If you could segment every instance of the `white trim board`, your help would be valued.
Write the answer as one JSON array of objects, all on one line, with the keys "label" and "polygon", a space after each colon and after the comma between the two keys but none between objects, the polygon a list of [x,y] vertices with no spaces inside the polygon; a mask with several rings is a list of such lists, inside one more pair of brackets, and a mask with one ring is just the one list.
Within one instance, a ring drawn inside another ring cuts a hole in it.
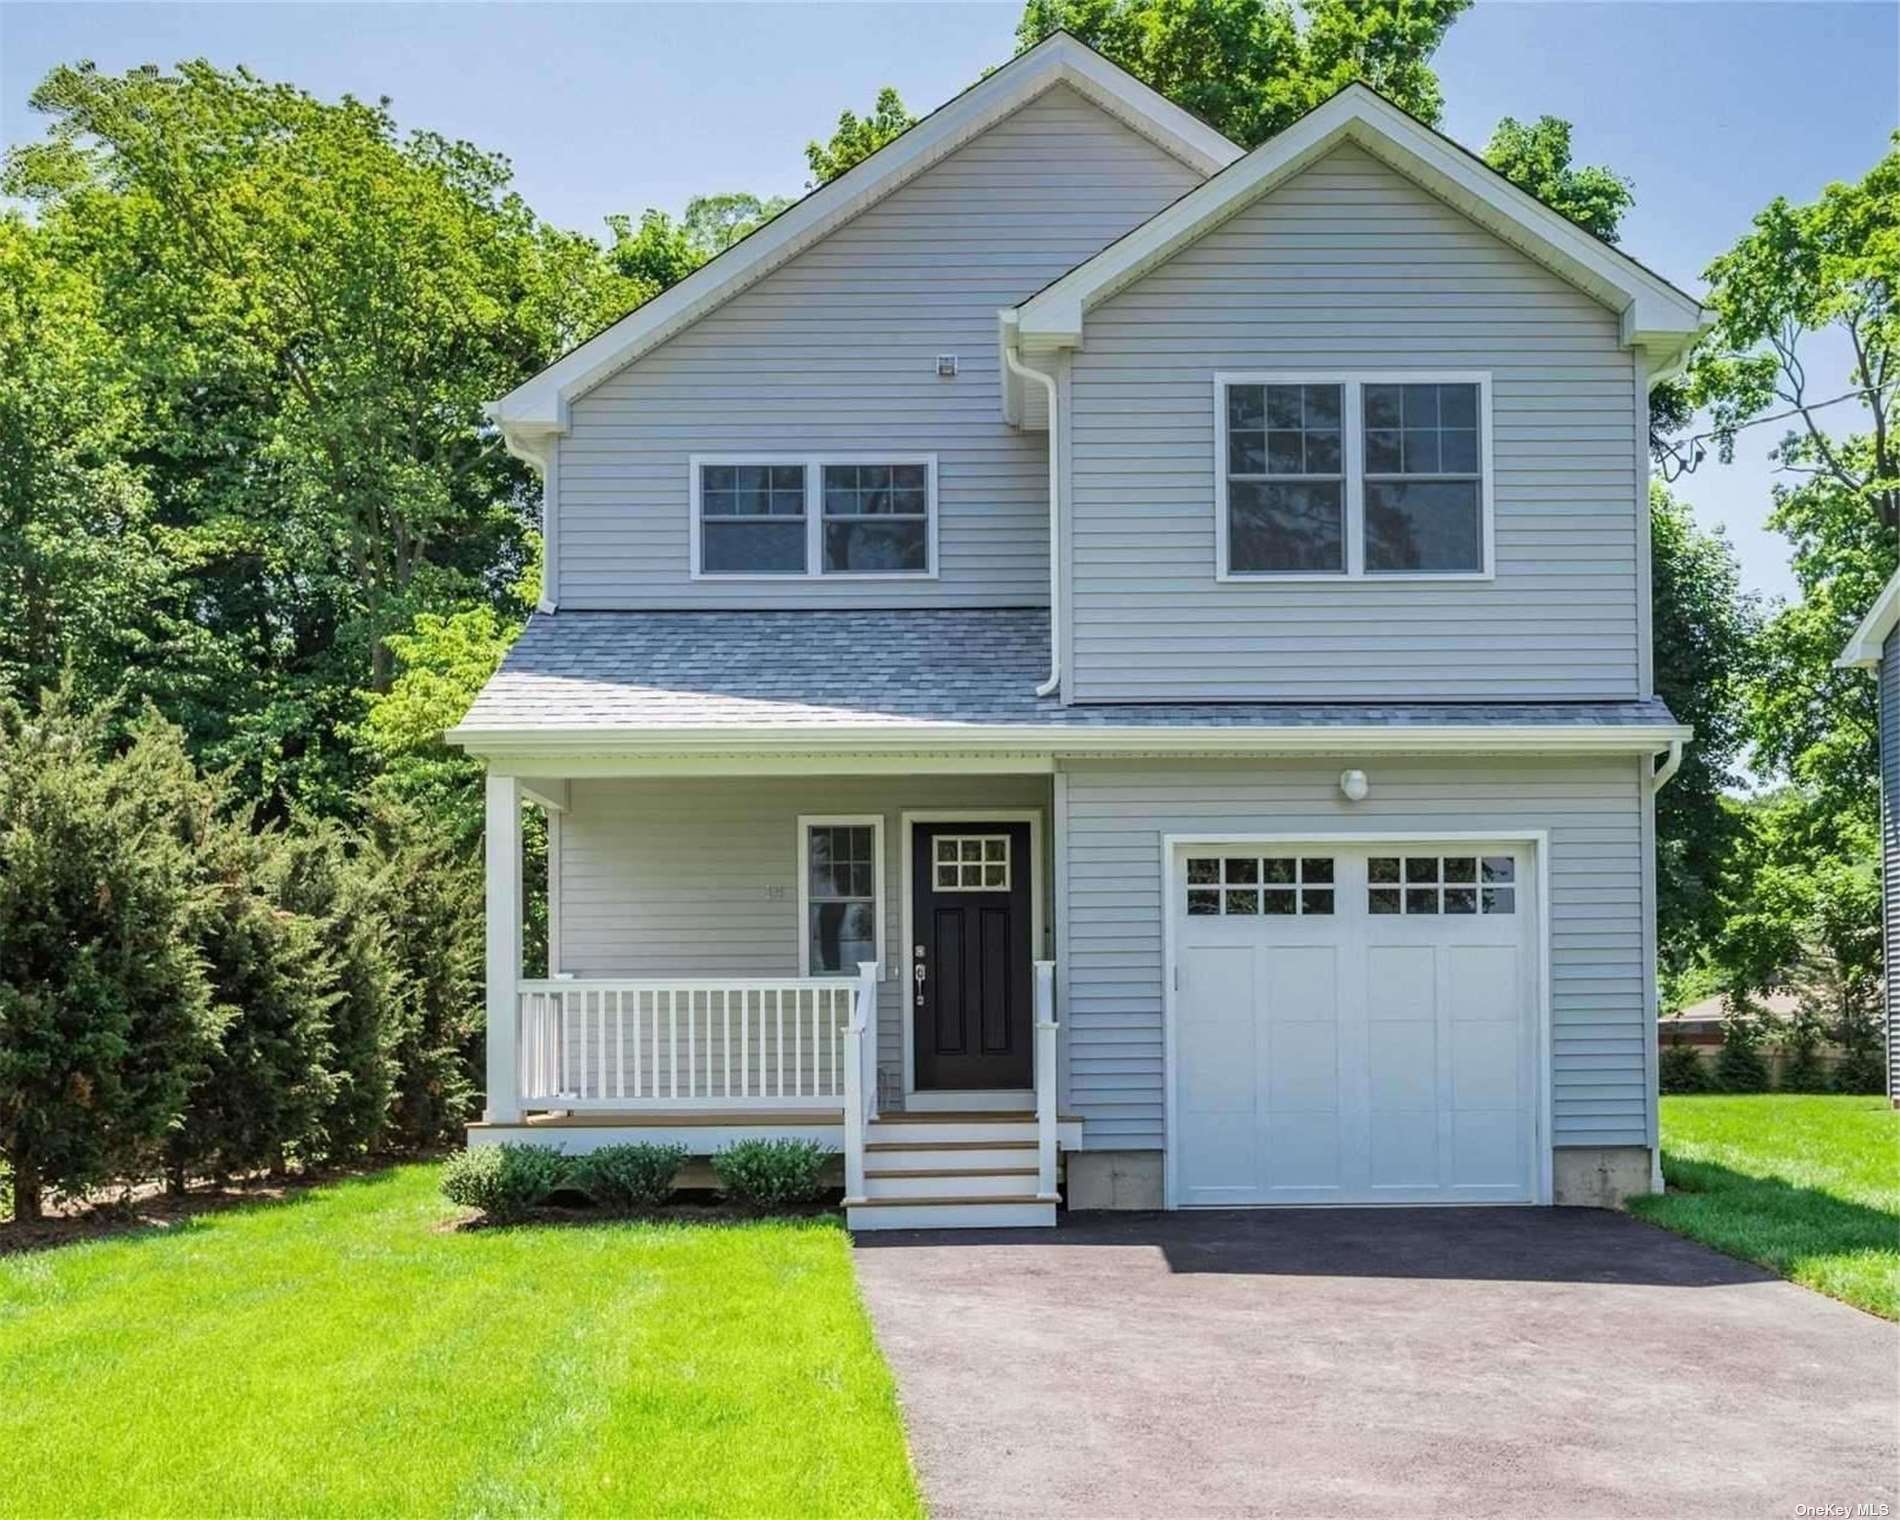
[{"label": "white trim board", "polygon": [[1551,965],[1552,916],[1549,903],[1549,830],[1459,831],[1386,831],[1370,828],[1358,831],[1164,834],[1160,839],[1163,1015],[1164,1208],[1177,1208],[1179,1154],[1175,1134],[1176,1001],[1175,980],[1177,960],[1174,901],[1175,863],[1181,849],[1234,844],[1288,846],[1349,846],[1360,850],[1387,845],[1475,845],[1491,843],[1528,847],[1532,852],[1538,918],[1533,946],[1539,1075],[1533,1141],[1537,1171],[1533,1204],[1551,1204],[1554,1186],[1553,1083],[1553,1027]]},{"label": "white trim board", "polygon": [[1086,313],[1341,144],[1350,140],[1619,315],[1622,342],[1648,350],[1652,383],[1665,377],[1707,325],[1700,304],[1616,248],[1599,241],[1504,178],[1481,160],[1361,84],[1355,82],[1127,235],[1014,309],[1024,353],[1043,353],[1082,345]]},{"label": "white trim board", "polygon": [[[914,1007],[910,995],[910,968],[914,948],[913,825],[920,823],[1028,823],[1031,861],[1031,962],[1047,958],[1045,940],[1045,875],[1043,853],[1043,808],[972,808],[903,810],[900,814],[899,865],[902,937],[900,963],[895,979],[900,988],[903,1100],[908,1110],[916,1093]],[[954,1101],[928,1100],[921,1107],[926,1112],[933,1106],[955,1107]]]},{"label": "white trim board", "polygon": [[1241,158],[1243,150],[1065,32],[1057,32],[996,70],[836,179],[820,187],[684,279],[574,349],[487,408],[513,452],[535,463],[547,457],[551,437],[567,431],[571,402],[881,200],[1032,99],[1064,83],[1204,177]]},{"label": "white trim board", "polygon": [[946,769],[963,769],[985,759],[1011,755],[1010,770],[1047,771],[1051,757],[1194,755],[1203,757],[1283,755],[1573,753],[1653,753],[1693,737],[1693,729],[1677,723],[1532,725],[1451,724],[1418,726],[1384,723],[1280,725],[1181,725],[982,724],[889,722],[656,728],[528,726],[504,729],[456,728],[445,734],[447,742],[505,763],[499,768],[520,774],[605,775],[634,773],[608,768],[587,769],[584,762],[751,757],[760,773],[818,755],[835,764],[847,757],[922,756],[948,762]]}]

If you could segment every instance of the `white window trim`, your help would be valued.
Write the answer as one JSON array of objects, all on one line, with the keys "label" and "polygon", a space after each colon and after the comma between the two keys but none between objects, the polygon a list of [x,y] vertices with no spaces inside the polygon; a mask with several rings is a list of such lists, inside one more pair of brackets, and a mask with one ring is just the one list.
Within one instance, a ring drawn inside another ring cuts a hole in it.
[{"label": "white window trim", "polygon": [[[689,454],[689,514],[690,578],[694,580],[764,583],[899,581],[926,581],[938,579],[938,536],[939,526],[937,457],[934,453],[860,451],[850,452],[798,453],[794,452]],[[805,470],[806,570],[802,573],[738,572],[710,572],[702,569],[702,526],[701,503],[703,466],[801,465]],[[860,465],[864,464],[923,465],[927,475],[926,567],[923,571],[825,572],[823,568],[823,468],[827,465]]]},{"label": "white window trim", "polygon": [[[1418,370],[1380,370],[1218,371],[1213,375],[1216,581],[1248,584],[1321,582],[1366,585],[1411,582],[1481,582],[1495,579],[1494,443],[1490,371]],[[1364,447],[1362,387],[1367,384],[1475,384],[1478,388],[1480,496],[1482,565],[1478,571],[1443,571],[1367,572],[1364,565]],[[1237,385],[1338,385],[1342,393],[1342,463],[1344,467],[1346,569],[1342,572],[1231,571],[1229,547],[1227,387]]]},{"label": "white window trim", "polygon": [[[884,819],[881,814],[863,815],[798,815],[797,823],[798,974],[802,979],[813,975],[810,965],[810,918],[809,833],[813,827],[870,827],[873,832],[875,923],[875,957],[879,967],[879,981],[884,978],[885,950],[886,875],[884,849]],[[855,976],[856,968],[837,974]]]}]

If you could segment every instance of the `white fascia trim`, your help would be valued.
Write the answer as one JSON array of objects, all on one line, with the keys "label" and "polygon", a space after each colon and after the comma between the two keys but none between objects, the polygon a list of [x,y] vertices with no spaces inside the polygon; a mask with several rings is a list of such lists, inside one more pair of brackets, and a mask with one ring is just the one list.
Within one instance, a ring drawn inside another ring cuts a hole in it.
[{"label": "white fascia trim", "polygon": [[1241,148],[1065,33],[1056,33],[967,90],[850,170],[816,190],[734,246],[487,407],[488,414],[510,438],[565,432],[573,400],[897,189],[1031,99],[1058,84],[1066,83],[1202,175],[1210,175],[1243,156]]},{"label": "white fascia trim", "polygon": [[1361,84],[1350,85],[1261,146],[1017,308],[1024,348],[1028,353],[1080,345],[1085,313],[1344,141],[1352,140],[1422,187],[1477,221],[1620,315],[1622,341],[1649,349],[1653,368],[1660,369],[1705,327],[1701,305],[1626,255],[1594,238],[1440,134],[1417,121]]},{"label": "white fascia trim", "polygon": [[1079,757],[1108,754],[1561,753],[1652,753],[1693,737],[1691,728],[1674,724],[1493,726],[1477,724],[1416,727],[1382,724],[1271,727],[1161,726],[974,725],[842,726],[742,730],[710,728],[653,731],[453,729],[446,741],[486,757],[667,756],[766,752],[772,755],[1033,752]]},{"label": "white fascia trim", "polygon": [[1896,625],[1900,625],[1900,571],[1897,571],[1884,587],[1867,615],[1850,639],[1835,663],[1838,668],[1876,668],[1880,662],[1885,641]]}]

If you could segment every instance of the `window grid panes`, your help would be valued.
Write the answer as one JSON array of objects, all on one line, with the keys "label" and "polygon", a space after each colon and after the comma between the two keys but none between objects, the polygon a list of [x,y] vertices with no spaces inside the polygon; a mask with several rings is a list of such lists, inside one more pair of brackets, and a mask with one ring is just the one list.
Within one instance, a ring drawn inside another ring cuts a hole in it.
[{"label": "window grid panes", "polygon": [[1187,861],[1187,911],[1190,916],[1328,916],[1335,911],[1335,861],[1330,857],[1230,855],[1191,856]]},{"label": "window grid panes", "polygon": [[824,572],[828,574],[919,574],[927,572],[930,500],[928,467],[923,464],[824,464],[823,469]]},{"label": "window grid panes", "polygon": [[695,460],[697,511],[695,526],[698,574],[718,576],[930,576],[933,572],[934,467],[929,459],[856,461],[813,457],[756,462]]},{"label": "window grid panes", "polygon": [[853,973],[860,962],[877,960],[877,875],[876,830],[870,825],[824,825],[809,826],[807,837],[808,966],[810,974]]},{"label": "window grid panes", "polygon": [[1010,841],[1008,835],[937,835],[933,847],[933,884],[938,891],[1008,891],[1011,885]]},{"label": "window grid panes", "polygon": [[1515,859],[1510,856],[1471,856],[1407,855],[1370,858],[1368,865],[1368,912],[1375,915],[1446,916],[1475,915],[1506,915],[1515,913]]},{"label": "window grid panes", "polygon": [[1241,574],[1342,573],[1345,569],[1345,473],[1342,387],[1336,384],[1243,384],[1228,385],[1226,397],[1228,570]]},{"label": "window grid panes", "polygon": [[806,467],[798,463],[751,464],[703,465],[700,471],[701,569],[709,573],[774,574],[802,575],[807,568]]},{"label": "window grid panes", "polygon": [[1483,568],[1482,484],[1479,427],[1479,387],[1472,382],[1366,384],[1362,391],[1364,442],[1364,563],[1367,574],[1477,572]]}]

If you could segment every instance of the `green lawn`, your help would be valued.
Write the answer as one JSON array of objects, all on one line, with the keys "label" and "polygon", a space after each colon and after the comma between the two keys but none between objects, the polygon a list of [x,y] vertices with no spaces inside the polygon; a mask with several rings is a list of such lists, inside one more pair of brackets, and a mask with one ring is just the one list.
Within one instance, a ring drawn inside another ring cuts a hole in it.
[{"label": "green lawn", "polygon": [[11,1515],[916,1515],[921,1514],[890,1379],[858,1300],[844,1231],[829,1219],[727,1226],[615,1224],[446,1233],[434,1167],[415,1166],[313,1190],[297,1201],[208,1215],[176,1228],[0,1261],[0,1510]]},{"label": "green lawn", "polygon": [[1900,1116],[1883,1097],[1778,1095],[1676,1096],[1661,1099],[1663,1166],[1670,1193],[1631,1201],[1632,1212],[1740,1258],[1756,1261],[1797,1282],[1890,1319],[1900,1319]]}]

